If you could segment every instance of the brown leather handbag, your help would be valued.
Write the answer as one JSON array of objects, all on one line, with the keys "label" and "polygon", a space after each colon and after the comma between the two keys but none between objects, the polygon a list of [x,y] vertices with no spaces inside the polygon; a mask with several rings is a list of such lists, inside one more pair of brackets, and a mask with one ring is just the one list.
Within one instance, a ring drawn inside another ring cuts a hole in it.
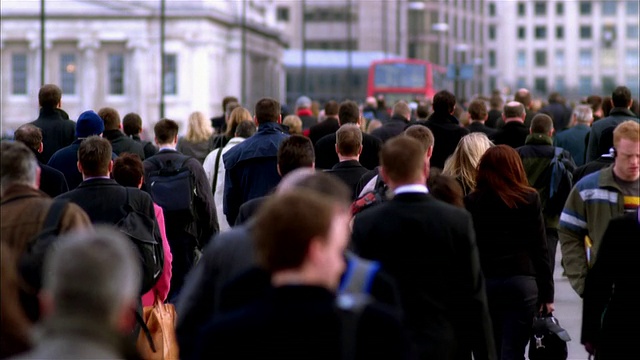
[{"label": "brown leather handbag", "polygon": [[140,357],[145,360],[175,360],[179,359],[179,350],[175,330],[175,326],[177,317],[174,305],[170,304],[164,304],[156,293],[155,300],[153,305],[144,307],[142,317],[143,322],[141,331],[136,344]]}]

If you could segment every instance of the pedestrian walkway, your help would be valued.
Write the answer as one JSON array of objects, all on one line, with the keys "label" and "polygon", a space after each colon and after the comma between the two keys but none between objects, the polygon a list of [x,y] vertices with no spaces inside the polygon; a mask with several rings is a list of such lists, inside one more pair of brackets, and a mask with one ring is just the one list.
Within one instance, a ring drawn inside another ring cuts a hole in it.
[{"label": "pedestrian walkway", "polygon": [[556,253],[556,263],[554,276],[555,286],[555,309],[554,314],[559,321],[561,326],[568,331],[572,339],[568,344],[568,360],[583,360],[588,358],[588,354],[580,342],[582,319],[582,300],[571,287],[567,278],[562,276],[561,255],[560,248]]}]

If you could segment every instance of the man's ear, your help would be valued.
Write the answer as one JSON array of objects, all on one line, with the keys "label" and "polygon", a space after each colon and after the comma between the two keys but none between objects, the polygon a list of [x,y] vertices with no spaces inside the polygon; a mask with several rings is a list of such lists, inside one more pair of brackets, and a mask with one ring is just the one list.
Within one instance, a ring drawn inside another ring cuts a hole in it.
[{"label": "man's ear", "polygon": [[37,294],[39,304],[39,308],[42,319],[48,318],[54,312],[55,306],[53,298],[50,292],[46,290],[42,290]]},{"label": "man's ear", "polygon": [[282,178],[281,168],[280,170],[280,166],[281,165],[277,164],[277,172]]},{"label": "man's ear", "polygon": [[77,164],[77,168],[80,173],[83,173],[82,167],[80,162],[78,159]]},{"label": "man's ear", "polygon": [[110,160],[108,167],[109,174],[110,173],[112,173],[113,165],[114,164],[113,160]]},{"label": "man's ear", "polygon": [[363,145],[361,143],[359,150],[358,151],[358,155],[361,155],[363,149]]},{"label": "man's ear", "polygon": [[37,165],[36,170],[35,184],[38,189],[40,188],[41,178],[41,167]]},{"label": "man's ear", "polygon": [[387,174],[384,168],[381,166],[379,169],[379,176],[381,176],[383,181],[385,184],[389,184],[389,179]]},{"label": "man's ear", "polygon": [[432,156],[433,150],[433,145],[431,145],[427,150],[426,155],[428,160],[429,158],[429,161]]},{"label": "man's ear", "polygon": [[336,154],[339,154],[338,146],[337,142],[334,146],[334,147]]},{"label": "man's ear", "polygon": [[281,113],[278,117],[278,119],[277,123],[280,124],[282,123],[282,116]]},{"label": "man's ear", "polygon": [[38,153],[42,153],[44,148],[43,142],[41,142],[39,146],[37,151]]}]

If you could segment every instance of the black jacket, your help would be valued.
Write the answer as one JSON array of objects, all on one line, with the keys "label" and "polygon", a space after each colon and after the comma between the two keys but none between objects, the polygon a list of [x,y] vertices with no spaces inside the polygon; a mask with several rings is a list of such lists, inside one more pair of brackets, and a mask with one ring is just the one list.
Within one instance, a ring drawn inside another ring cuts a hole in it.
[{"label": "black jacket", "polygon": [[411,333],[415,345],[419,350],[419,357],[425,359],[470,359],[472,351],[475,359],[496,359],[484,282],[470,216],[466,211],[440,201],[427,194],[417,193],[402,193],[389,200],[356,215],[353,225],[352,244],[357,254],[365,258],[380,261],[382,267],[398,284],[405,317],[405,325]]},{"label": "black jacket", "polygon": [[74,121],[63,118],[62,113],[59,109],[48,109],[40,108],[39,118],[30,123],[41,129],[43,137],[43,150],[38,159],[43,163],[47,163],[52,155],[58,150],[71,144],[76,139],[75,130],[75,123]]},{"label": "black jacket", "polygon": [[426,122],[419,124],[426,126],[432,131],[434,138],[434,144],[433,153],[430,162],[431,167],[443,168],[446,160],[455,150],[461,138],[469,133],[469,130],[460,126],[458,120],[452,115],[444,113],[433,113]]},{"label": "black jacket", "polygon": [[323,121],[310,127],[309,130],[309,136],[308,136],[314,145],[323,137],[327,135],[332,134],[336,132],[340,126],[337,118],[333,117],[328,117]]},{"label": "black jacket", "polygon": [[372,131],[370,134],[380,139],[384,143],[391,138],[403,133],[409,122],[406,118],[398,115],[393,115],[389,121],[385,123],[380,127]]},{"label": "black jacket", "polygon": [[64,193],[69,190],[64,174],[54,168],[44,164],[40,163],[39,165],[41,169],[40,182],[40,190],[44,192],[52,198]]},{"label": "black jacket", "polygon": [[[339,160],[335,149],[336,139],[335,133],[332,133],[321,138],[315,145],[315,153],[316,157],[315,166],[319,169],[330,169],[339,162]],[[379,159],[378,154],[382,145],[382,141],[379,139],[367,133],[363,133],[363,149],[360,158],[360,162],[366,169],[372,169],[379,165]]]},{"label": "black jacket", "polygon": [[357,185],[363,175],[369,171],[359,163],[361,162],[354,160],[346,160],[338,163],[328,170],[324,171],[335,176],[341,180],[350,190],[352,195],[352,200],[356,200],[357,194],[355,193]]},{"label": "black jacket", "polygon": [[148,141],[143,141],[138,135],[134,135],[130,137],[141,144],[142,144],[144,152],[145,158],[148,158],[154,155],[158,152],[158,149],[152,142]]},{"label": "black jacket", "polygon": [[490,138],[494,143],[496,145],[504,144],[510,146],[514,149],[524,145],[527,137],[530,133],[529,129],[523,123],[516,121],[511,121],[507,123],[500,129]]},{"label": "black jacket", "polygon": [[470,133],[479,132],[486,133],[487,137],[491,137],[493,135],[497,132],[497,130],[489,127],[484,124],[475,121],[470,123],[467,127]]},{"label": "black jacket", "polygon": [[145,160],[145,153],[142,144],[130,138],[123,133],[118,129],[114,130],[105,130],[103,133],[103,137],[109,140],[112,146],[113,152],[118,156],[122,153],[128,153],[137,154],[141,160]]}]

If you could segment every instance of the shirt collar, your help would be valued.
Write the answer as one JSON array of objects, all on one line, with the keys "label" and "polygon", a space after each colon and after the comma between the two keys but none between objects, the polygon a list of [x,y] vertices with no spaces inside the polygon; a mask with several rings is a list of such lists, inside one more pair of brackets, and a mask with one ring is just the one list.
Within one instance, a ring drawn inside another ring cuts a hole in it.
[{"label": "shirt collar", "polygon": [[421,193],[428,194],[429,192],[428,188],[424,185],[420,184],[410,184],[408,185],[404,185],[400,186],[394,190],[394,194],[397,195],[403,193]]},{"label": "shirt collar", "polygon": [[163,146],[159,148],[159,152],[165,150],[170,150],[175,151],[176,149],[175,147],[171,146]]}]

